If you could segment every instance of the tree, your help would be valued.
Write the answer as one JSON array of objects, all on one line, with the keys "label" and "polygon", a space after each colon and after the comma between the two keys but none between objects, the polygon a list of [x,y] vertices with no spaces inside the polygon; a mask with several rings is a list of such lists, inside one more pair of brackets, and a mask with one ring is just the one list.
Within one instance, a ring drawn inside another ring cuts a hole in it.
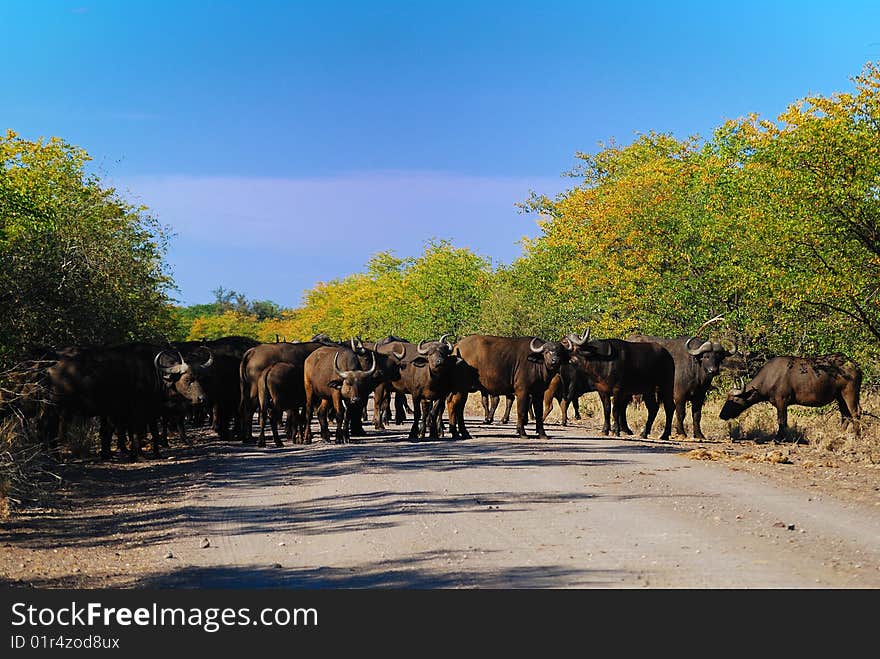
[{"label": "tree", "polygon": [[131,206],[112,189],[104,187],[98,178],[85,172],[88,153],[57,138],[32,142],[20,137],[10,130],[0,140],[0,304],[7,312],[0,317],[0,360],[10,360],[32,344],[104,343],[165,335],[173,328],[168,294],[173,283],[163,260],[167,238],[164,228],[142,207]]}]

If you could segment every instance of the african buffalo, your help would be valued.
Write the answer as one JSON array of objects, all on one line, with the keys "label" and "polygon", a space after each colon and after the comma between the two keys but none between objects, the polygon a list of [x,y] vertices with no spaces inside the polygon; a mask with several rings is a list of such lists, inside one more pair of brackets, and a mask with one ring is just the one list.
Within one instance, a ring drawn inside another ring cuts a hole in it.
[{"label": "african buffalo", "polygon": [[676,434],[686,435],[684,421],[687,403],[691,402],[694,439],[705,439],[700,427],[702,408],[714,377],[718,375],[723,361],[731,354],[720,343],[691,337],[683,337],[668,339],[653,336],[638,335],[627,338],[628,341],[654,343],[663,347],[672,355],[675,365],[674,398],[676,417]]},{"label": "african buffalo", "polygon": [[304,378],[304,365],[295,365],[288,362],[278,362],[264,370],[258,392],[260,415],[259,447],[265,446],[265,422],[269,419],[275,445],[283,446],[278,434],[277,425],[282,413],[286,411],[290,422],[288,425],[291,432],[290,439],[303,441],[305,435],[304,420],[305,393]]},{"label": "african buffalo", "polygon": [[753,404],[768,401],[777,409],[778,428],[776,440],[784,439],[787,427],[787,408],[791,405],[817,407],[836,402],[839,408],[843,428],[852,423],[856,437],[860,436],[860,418],[861,412],[859,402],[862,379],[862,372],[858,365],[839,352],[815,357],[778,356],[769,360],[746,385],[730,392],[720,414],[722,420],[734,419]]},{"label": "african buffalo", "polygon": [[[475,334],[462,338],[455,346],[456,351],[467,364],[478,370],[481,393],[492,395],[515,395],[517,402],[517,433],[519,437],[527,437],[525,426],[528,421],[528,408],[530,401],[534,409],[537,437],[547,439],[540,407],[544,392],[552,378],[563,364],[568,362],[572,345],[567,339],[562,342],[548,342],[536,337],[505,337]],[[456,392],[453,397],[450,419],[462,419],[468,393]]]},{"label": "african buffalo", "polygon": [[[130,343],[104,347],[69,347],[58,350],[58,360],[48,368],[49,399],[57,413],[57,437],[63,438],[67,424],[75,418],[101,417],[101,458],[110,458],[110,442],[114,430],[132,434],[132,457],[136,459],[148,428],[170,405],[203,403],[206,399],[200,380],[199,368],[188,365],[181,355],[172,353],[160,347],[144,343]],[[153,452],[158,455],[158,443],[154,433]]]},{"label": "african buffalo", "polygon": [[618,436],[621,431],[631,433],[626,422],[626,409],[634,394],[642,394],[649,413],[642,436],[647,439],[662,401],[665,413],[665,427],[660,439],[668,439],[670,435],[674,409],[674,391],[675,363],[671,354],[663,347],[654,343],[633,342],[616,339],[589,339],[589,330],[581,337],[568,337],[573,346],[571,363],[582,369],[594,384],[603,401],[604,415],[603,434],[608,434],[610,429],[609,416],[613,413],[614,421],[613,432]]},{"label": "african buffalo", "polygon": [[[312,443],[311,421],[315,412],[319,405],[324,409],[331,403],[336,416],[336,443],[343,443],[350,439],[350,425],[352,417],[360,414],[360,406],[375,388],[377,383],[384,376],[377,368],[377,361],[372,352],[368,353],[372,362],[370,369],[363,370],[355,351],[341,346],[337,348],[324,346],[317,349],[308,356],[304,363],[304,382],[306,405],[306,424],[305,443]],[[329,430],[322,420],[321,435],[325,440],[329,439]]]},{"label": "african buffalo", "polygon": [[[409,435],[410,439],[422,439],[427,431],[432,438],[437,436],[436,425],[428,423],[434,403],[442,403],[450,392],[452,387],[452,371],[455,361],[452,356],[453,346],[447,339],[448,334],[444,334],[438,341],[421,340],[418,344],[403,342],[394,342],[376,346],[376,351],[387,356],[390,362],[385,369],[387,387],[398,393],[411,395],[413,399],[413,424]],[[384,398],[381,385],[377,390],[377,398],[381,402]],[[380,408],[378,418],[382,417]]]},{"label": "african buffalo", "polygon": [[213,355],[213,366],[203,379],[203,384],[207,398],[206,407],[210,408],[212,428],[221,439],[228,439],[230,423],[237,434],[240,434],[240,421],[239,414],[241,393],[239,368],[243,356],[249,349],[261,344],[255,340],[240,336],[230,336],[211,340],[178,342],[171,343],[172,348],[182,354],[188,363],[194,363],[208,354]]},{"label": "african buffalo", "polygon": [[337,343],[333,342],[321,336],[320,340],[298,343],[264,343],[247,350],[242,357],[239,367],[240,409],[239,414],[240,418],[239,435],[244,443],[252,442],[252,427],[254,410],[258,406],[259,384],[265,369],[279,362],[287,362],[297,366],[302,366],[309,354],[322,347],[342,347]]}]

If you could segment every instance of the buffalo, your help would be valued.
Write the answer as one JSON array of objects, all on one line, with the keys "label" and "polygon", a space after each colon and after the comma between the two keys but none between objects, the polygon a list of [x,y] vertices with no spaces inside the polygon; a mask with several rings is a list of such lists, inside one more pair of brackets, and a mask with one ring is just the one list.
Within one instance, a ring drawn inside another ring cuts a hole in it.
[{"label": "buffalo", "polygon": [[[352,417],[360,415],[361,406],[384,376],[377,368],[377,360],[373,353],[369,353],[372,363],[369,369],[363,369],[355,351],[341,346],[337,348],[324,346],[310,353],[304,363],[304,378],[306,418],[305,443],[312,443],[311,421],[318,406],[325,410],[331,403],[336,416],[336,443],[344,443],[350,439]],[[322,439],[329,440],[329,431],[323,416],[319,415]]]},{"label": "buffalo", "polygon": [[[478,371],[480,393],[491,395],[515,395],[517,402],[517,435],[523,438],[527,437],[525,426],[528,420],[528,407],[531,401],[535,418],[537,437],[547,439],[540,407],[544,392],[552,378],[563,364],[568,362],[572,345],[566,338],[563,342],[549,342],[536,337],[504,337],[474,334],[463,338],[455,346],[456,351],[466,363]],[[461,419],[468,394],[464,392],[456,392],[451,402],[450,421]]]},{"label": "buffalo", "polygon": [[279,447],[283,445],[279,437],[277,425],[282,413],[286,411],[289,419],[290,439],[304,441],[305,434],[303,409],[305,405],[304,365],[295,365],[288,362],[277,362],[265,370],[260,381],[258,394],[260,413],[259,447],[265,446],[265,423],[269,420],[275,445]]},{"label": "buffalo", "polygon": [[248,350],[243,354],[239,367],[240,407],[239,437],[244,443],[252,442],[252,426],[254,410],[258,407],[259,391],[259,384],[266,369],[279,362],[287,362],[296,366],[302,366],[309,354],[322,347],[342,347],[337,343],[333,342],[321,335],[318,340],[299,343],[266,343],[258,345]]},{"label": "buffalo", "polygon": [[580,337],[570,336],[569,341],[573,346],[571,362],[582,370],[594,384],[603,402],[604,414],[603,435],[611,430],[609,416],[613,413],[614,423],[613,431],[617,436],[622,432],[633,434],[626,423],[626,408],[634,395],[642,394],[648,411],[647,421],[641,436],[647,439],[662,401],[665,413],[665,427],[660,439],[670,438],[674,407],[674,391],[675,363],[670,352],[658,344],[625,341],[618,339],[589,339],[589,329]]},{"label": "buffalo", "polygon": [[737,417],[744,411],[756,403],[769,402],[777,409],[778,428],[776,438],[779,442],[784,439],[787,427],[787,408],[791,405],[817,407],[836,402],[841,415],[841,424],[844,429],[852,423],[856,437],[860,437],[860,392],[862,380],[862,371],[858,365],[840,352],[812,357],[778,356],[770,359],[747,384],[730,392],[720,414],[721,420],[729,420]]},{"label": "buffalo", "polygon": [[[386,376],[386,386],[398,393],[411,395],[413,399],[413,424],[409,435],[410,439],[422,439],[428,431],[431,437],[436,437],[438,432],[435,424],[429,422],[433,406],[444,401],[452,388],[452,370],[456,361],[452,356],[453,345],[447,340],[448,334],[444,334],[438,341],[421,340],[418,344],[403,342],[394,342],[376,346],[376,351],[383,355],[385,350],[390,350],[388,366],[384,369]],[[381,385],[377,390],[376,399],[380,401],[377,419],[382,419],[381,403],[384,398]]]},{"label": "buffalo", "polygon": [[240,336],[229,336],[211,340],[177,342],[171,343],[171,348],[183,355],[188,363],[194,364],[206,355],[211,355],[213,359],[212,367],[202,380],[207,399],[206,406],[210,411],[211,427],[221,439],[228,439],[230,424],[238,435],[241,421],[239,416],[240,400],[239,368],[243,355],[251,348],[260,344],[256,340]]},{"label": "buffalo", "polygon": [[[181,355],[172,353],[160,347],[144,343],[131,343],[104,347],[69,347],[58,350],[58,360],[48,368],[49,400],[56,414],[57,438],[63,439],[67,424],[75,418],[100,417],[101,458],[110,458],[110,444],[113,432],[129,432],[132,436],[131,458],[137,459],[148,428],[171,407],[186,404],[203,404],[207,398],[200,381],[199,369],[188,364]],[[154,431],[152,452],[159,454],[157,439]]]},{"label": "buffalo", "polygon": [[691,336],[669,339],[652,336],[638,335],[628,338],[629,341],[654,343],[666,349],[673,358],[675,365],[674,391],[673,395],[676,415],[676,435],[686,435],[684,421],[687,402],[691,403],[694,439],[706,439],[700,427],[702,408],[713,379],[719,374],[723,361],[731,355],[720,343]]}]

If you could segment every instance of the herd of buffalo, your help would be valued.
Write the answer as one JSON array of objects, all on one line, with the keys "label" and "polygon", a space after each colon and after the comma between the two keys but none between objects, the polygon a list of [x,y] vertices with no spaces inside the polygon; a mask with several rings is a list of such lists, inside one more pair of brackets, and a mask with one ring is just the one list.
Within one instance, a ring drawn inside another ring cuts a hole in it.
[{"label": "herd of buffalo", "polygon": [[[202,423],[207,418],[220,437],[252,442],[254,413],[259,415],[259,444],[264,447],[267,422],[277,445],[282,445],[277,425],[286,416],[286,436],[297,443],[311,443],[315,416],[323,439],[330,440],[332,421],[338,443],[363,434],[369,397],[373,398],[373,424],[380,430],[394,417],[399,424],[412,412],[411,439],[443,436],[447,429],[452,438],[469,438],[463,409],[470,393],[481,393],[486,423],[491,423],[501,396],[507,398],[506,422],[514,397],[517,403],[516,435],[526,438],[526,426],[533,417],[538,438],[546,438],[544,422],[555,398],[560,404],[565,425],[569,403],[578,416],[577,399],[586,392],[597,391],[604,410],[603,433],[632,434],[626,419],[627,405],[639,396],[649,413],[641,437],[648,437],[661,404],[666,420],[660,439],[669,439],[674,417],[678,434],[685,434],[684,421],[687,402],[691,404],[693,437],[702,439],[701,410],[713,380],[732,353],[717,342],[696,337],[666,338],[634,335],[626,339],[592,339],[589,330],[550,342],[537,337],[507,337],[473,334],[452,342],[447,335],[414,343],[392,335],[373,343],[356,338],[337,342],[322,334],[305,341],[262,343],[239,336],[157,345],[141,343],[34,350],[25,367],[2,391],[0,414],[15,414],[34,426],[49,446],[59,447],[73,421],[98,418],[102,458],[110,457],[114,434],[118,449],[136,458],[149,432],[156,455],[172,423],[184,439],[186,422]],[[778,356],[767,361],[749,382],[730,392],[719,416],[731,420],[756,402],[768,401],[778,409],[778,439],[785,436],[788,405],[820,406],[837,402],[844,428],[850,424],[859,436],[861,372],[857,365],[840,353],[812,357]]]}]

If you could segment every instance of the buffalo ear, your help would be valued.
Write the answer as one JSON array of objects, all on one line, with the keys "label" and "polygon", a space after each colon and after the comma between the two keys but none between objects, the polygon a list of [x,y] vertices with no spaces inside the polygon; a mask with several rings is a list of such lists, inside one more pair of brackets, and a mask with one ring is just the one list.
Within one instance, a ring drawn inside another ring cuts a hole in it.
[{"label": "buffalo ear", "polygon": [[544,361],[543,353],[530,353],[527,358],[529,361],[537,363],[543,363]]},{"label": "buffalo ear", "polygon": [[328,384],[329,388],[341,389],[343,382],[342,380],[331,380]]},{"label": "buffalo ear", "polygon": [[417,357],[410,362],[408,362],[417,367],[423,367],[427,365],[427,360],[423,357]]}]

